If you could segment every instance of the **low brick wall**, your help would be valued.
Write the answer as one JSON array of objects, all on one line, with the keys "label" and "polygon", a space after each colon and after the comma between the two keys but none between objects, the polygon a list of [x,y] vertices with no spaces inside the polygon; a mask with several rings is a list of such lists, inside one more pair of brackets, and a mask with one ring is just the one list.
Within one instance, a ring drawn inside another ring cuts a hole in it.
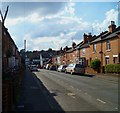
[{"label": "low brick wall", "polygon": [[11,80],[4,80],[2,83],[2,109],[3,113],[5,111],[12,111],[13,105],[13,84]]},{"label": "low brick wall", "polygon": [[24,73],[24,69],[22,70],[23,69],[19,70],[16,74],[15,73],[13,77],[9,77],[5,79],[2,80],[2,110],[3,112],[14,111],[14,106],[16,102],[16,98],[19,92],[21,85],[21,81],[23,77]]},{"label": "low brick wall", "polygon": [[100,69],[96,70],[94,70],[94,69],[90,67],[86,67],[85,69],[85,73],[94,74],[100,73]]}]

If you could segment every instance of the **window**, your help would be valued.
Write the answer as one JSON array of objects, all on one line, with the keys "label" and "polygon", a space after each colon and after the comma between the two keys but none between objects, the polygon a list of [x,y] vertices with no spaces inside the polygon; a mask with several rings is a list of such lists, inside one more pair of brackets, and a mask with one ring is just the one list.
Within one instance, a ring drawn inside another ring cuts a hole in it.
[{"label": "window", "polygon": [[96,44],[93,44],[93,51],[96,52]]},{"label": "window", "polygon": [[86,49],[84,47],[82,50],[82,55],[86,55],[85,54]]},{"label": "window", "polygon": [[117,57],[113,57],[113,63],[118,63],[118,61]]},{"label": "window", "polygon": [[6,35],[6,32],[4,30],[4,35]]},{"label": "window", "polygon": [[90,62],[92,60],[91,56],[90,58]]},{"label": "window", "polygon": [[80,59],[80,64],[83,65],[84,65],[84,61],[85,62],[83,58]]},{"label": "window", "polygon": [[110,50],[111,48],[110,44],[110,40],[107,40],[106,43],[106,50]]},{"label": "window", "polygon": [[79,50],[77,48],[76,53],[77,58],[79,55]]},{"label": "window", "polygon": [[84,66],[80,64],[76,64],[75,67],[78,68],[83,68]]},{"label": "window", "polygon": [[109,64],[109,57],[106,57],[105,60],[106,64]]}]

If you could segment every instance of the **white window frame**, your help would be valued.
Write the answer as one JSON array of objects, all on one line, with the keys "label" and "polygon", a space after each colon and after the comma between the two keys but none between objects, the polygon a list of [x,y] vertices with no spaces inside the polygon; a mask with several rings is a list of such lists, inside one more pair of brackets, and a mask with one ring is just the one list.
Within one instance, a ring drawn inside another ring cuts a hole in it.
[{"label": "white window frame", "polygon": [[106,50],[111,50],[111,47],[110,40],[107,40],[106,43]]},{"label": "white window frame", "polygon": [[97,45],[95,44],[97,43],[93,44],[93,52],[96,52]]},{"label": "white window frame", "polygon": [[82,51],[82,55],[85,55],[86,51],[86,48],[83,48]]},{"label": "white window frame", "polygon": [[109,64],[109,56],[105,56],[105,61],[106,65]]}]

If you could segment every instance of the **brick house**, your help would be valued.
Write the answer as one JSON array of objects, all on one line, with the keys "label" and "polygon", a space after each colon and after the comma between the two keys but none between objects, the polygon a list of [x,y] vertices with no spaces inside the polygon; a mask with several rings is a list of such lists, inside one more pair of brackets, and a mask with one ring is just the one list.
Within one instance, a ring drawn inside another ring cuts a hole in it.
[{"label": "brick house", "polygon": [[[3,72],[4,72],[9,69],[14,67],[15,66],[21,65],[21,57],[17,47],[15,43],[11,37],[8,31],[8,29],[3,26],[2,37],[2,66]],[[1,22],[0,24],[2,24]]]},{"label": "brick house", "polygon": [[67,65],[71,63],[76,63],[76,48],[75,50],[76,46],[76,43],[74,42],[73,41],[72,46],[73,47],[69,48],[70,49],[66,51],[67,58],[66,56],[67,60],[66,59],[67,63],[66,62]]},{"label": "brick house", "polygon": [[107,64],[111,64],[120,63],[120,46],[119,48],[120,42],[120,25],[117,29],[115,24],[114,21],[111,21],[111,25],[107,28],[109,28],[109,31],[102,32],[97,38],[90,43],[90,53],[91,59],[93,59],[98,58],[101,62],[101,72],[104,72],[104,66]]},{"label": "brick house", "polygon": [[[78,55],[79,57],[79,63],[85,66],[89,66],[88,65],[90,61],[90,42],[96,38],[96,36],[92,36],[90,32],[88,35],[84,33],[83,38],[83,40],[76,49],[76,52],[80,55]],[[77,52],[77,51],[78,51],[79,52]]]},{"label": "brick house", "polygon": [[85,66],[86,68],[86,72],[91,73],[97,73],[91,69],[90,68],[90,61],[93,59],[97,58],[101,61],[101,65],[99,71],[99,72],[103,73],[104,71],[104,66],[107,64],[111,64],[120,63],[120,46],[119,48],[120,42],[120,26],[116,28],[114,21],[111,21],[111,23],[109,27],[108,25],[109,30],[107,31],[105,31],[96,36],[92,36],[91,33],[83,35],[83,41],[82,41],[77,45],[75,45],[70,48],[67,47],[67,45],[65,49],[64,47],[64,51],[60,56],[61,60],[61,64],[63,62],[68,65],[70,63],[79,63]]}]

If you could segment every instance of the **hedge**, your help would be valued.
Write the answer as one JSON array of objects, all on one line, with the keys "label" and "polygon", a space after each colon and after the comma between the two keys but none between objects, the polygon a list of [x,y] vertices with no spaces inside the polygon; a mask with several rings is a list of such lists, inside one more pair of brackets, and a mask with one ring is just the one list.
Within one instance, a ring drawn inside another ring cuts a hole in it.
[{"label": "hedge", "polygon": [[94,69],[98,69],[100,67],[100,63],[101,63],[99,59],[93,59],[95,60],[91,60],[90,65],[90,67]]},{"label": "hedge", "polygon": [[120,73],[120,64],[107,64],[109,65],[105,65],[105,72],[108,73]]}]

